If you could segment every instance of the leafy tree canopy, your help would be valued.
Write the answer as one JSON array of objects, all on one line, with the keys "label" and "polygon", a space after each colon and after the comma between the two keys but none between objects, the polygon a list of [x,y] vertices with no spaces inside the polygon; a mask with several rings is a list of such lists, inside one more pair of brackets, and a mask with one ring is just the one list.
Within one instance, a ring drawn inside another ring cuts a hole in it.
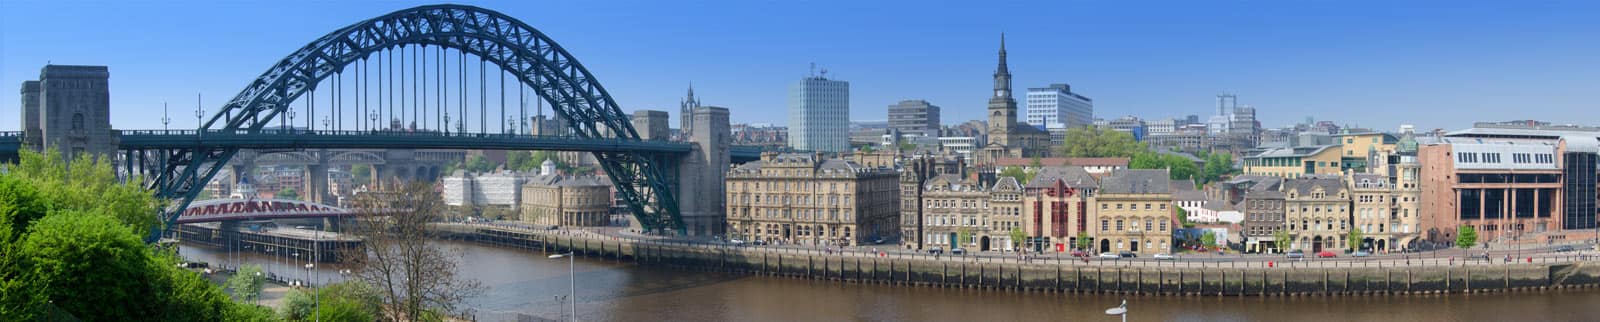
[{"label": "leafy tree canopy", "polygon": [[1068,130],[1065,135],[1063,148],[1063,155],[1069,157],[1131,157],[1146,150],[1146,143],[1137,142],[1131,134],[1125,132],[1094,127],[1077,127]]},{"label": "leafy tree canopy", "polygon": [[1456,246],[1462,249],[1468,249],[1476,245],[1477,235],[1475,228],[1470,225],[1461,225],[1458,229],[1458,235],[1456,241]]}]

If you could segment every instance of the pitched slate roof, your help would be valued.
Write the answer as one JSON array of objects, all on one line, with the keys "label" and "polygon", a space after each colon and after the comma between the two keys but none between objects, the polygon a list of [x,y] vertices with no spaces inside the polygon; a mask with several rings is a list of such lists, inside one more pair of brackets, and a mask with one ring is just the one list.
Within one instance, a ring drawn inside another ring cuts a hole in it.
[{"label": "pitched slate roof", "polygon": [[1345,189],[1342,179],[1338,177],[1330,177],[1308,176],[1291,180],[1286,183],[1285,189],[1295,191],[1302,195],[1309,194],[1317,187],[1321,187],[1326,193],[1334,194]]},{"label": "pitched slate roof", "polygon": [[1155,169],[1127,169],[1117,171],[1101,181],[1100,190],[1102,194],[1161,194],[1170,193],[1171,183],[1167,171]]},{"label": "pitched slate roof", "polygon": [[1045,166],[1038,170],[1033,179],[1024,186],[1030,188],[1043,188],[1053,186],[1056,180],[1062,180],[1067,186],[1076,188],[1095,187],[1097,184],[1095,179],[1084,168],[1077,166]]}]

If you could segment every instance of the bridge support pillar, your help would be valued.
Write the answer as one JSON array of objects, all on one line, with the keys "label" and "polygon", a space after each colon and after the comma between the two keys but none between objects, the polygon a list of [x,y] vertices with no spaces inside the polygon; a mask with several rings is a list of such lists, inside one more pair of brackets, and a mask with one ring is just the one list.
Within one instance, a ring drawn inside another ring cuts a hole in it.
[{"label": "bridge support pillar", "polygon": [[212,240],[221,245],[228,251],[237,251],[240,243],[235,243],[234,241],[238,240],[239,236],[237,228],[240,221],[223,221],[219,223],[219,229],[216,231],[218,235],[214,236]]},{"label": "bridge support pillar", "polygon": [[693,124],[690,141],[695,145],[690,153],[678,162],[677,190],[679,210],[688,234],[693,236],[723,234],[726,227],[725,179],[729,166],[730,155],[729,150],[731,141],[728,108],[707,106],[692,110]]},{"label": "bridge support pillar", "polygon": [[341,218],[339,217],[323,217],[322,231],[337,232],[342,231]]},{"label": "bridge support pillar", "polygon": [[315,203],[324,204],[332,204],[328,193],[329,189],[328,175],[329,171],[327,163],[308,165],[305,168],[305,179],[302,183],[302,192],[303,200]]}]

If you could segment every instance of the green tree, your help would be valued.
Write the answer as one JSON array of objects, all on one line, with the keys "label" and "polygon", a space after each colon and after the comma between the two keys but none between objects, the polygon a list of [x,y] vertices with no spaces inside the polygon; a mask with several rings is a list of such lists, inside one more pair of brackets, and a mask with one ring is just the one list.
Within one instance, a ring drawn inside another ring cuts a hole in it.
[{"label": "green tree", "polygon": [[1009,232],[1009,236],[1012,243],[1013,248],[1020,249],[1027,238],[1027,236],[1021,228],[1014,228]]},{"label": "green tree", "polygon": [[259,300],[260,294],[265,283],[265,277],[261,275],[262,271],[260,265],[241,265],[234,276],[228,279],[225,284],[226,288],[239,300],[246,301],[255,301]]},{"label": "green tree", "polygon": [[1004,168],[1001,171],[1000,176],[1011,177],[1015,178],[1020,184],[1027,184],[1033,178],[1034,174],[1020,167],[1013,166]]},{"label": "green tree", "polygon": [[1470,225],[1462,225],[1458,227],[1458,235],[1455,242],[1456,246],[1464,250],[1472,247],[1476,245],[1477,235],[1475,228]]},{"label": "green tree", "polygon": [[1200,238],[1201,245],[1208,247],[1217,247],[1217,237],[1215,233],[1208,230],[1202,234]]},{"label": "green tree", "polygon": [[299,195],[295,189],[288,187],[284,187],[276,193],[275,198],[280,199],[299,199]]},{"label": "green tree", "polygon": [[[137,184],[125,185],[117,178],[109,162],[98,162],[86,154],[80,155],[69,163],[63,162],[58,153],[52,149],[44,153],[24,152],[19,155],[19,163],[9,165],[7,175],[33,186],[50,208],[57,210],[81,210],[112,215],[143,237],[158,223],[156,214],[161,206],[149,191]],[[40,218],[44,213],[36,213],[32,219]],[[23,232],[19,227],[15,232]]]},{"label": "green tree", "polygon": [[1233,173],[1233,163],[1230,154],[1224,153],[1210,153],[1201,158],[1206,160],[1203,170],[1197,183],[1202,184],[1215,181],[1226,175]]},{"label": "green tree", "polygon": [[1348,248],[1352,250],[1358,250],[1364,238],[1364,234],[1361,229],[1352,227],[1348,234],[1347,243]]},{"label": "green tree", "polygon": [[347,321],[356,322],[377,320],[381,313],[378,309],[382,304],[381,298],[368,285],[355,282],[343,282],[328,285],[318,289],[321,301],[321,305],[314,316],[322,321]]},{"label": "green tree", "polygon": [[1129,157],[1146,150],[1146,145],[1141,142],[1137,142],[1131,134],[1125,132],[1108,129],[1104,129],[1093,127],[1079,127],[1070,129],[1066,132],[1062,149],[1064,157]]},{"label": "green tree", "polygon": [[70,167],[52,150],[44,154],[23,150],[18,163],[5,165],[6,175],[0,175],[0,268],[0,320],[7,321],[74,319],[91,320],[212,321],[254,321],[260,311],[228,300],[218,287],[191,271],[177,267],[179,259],[171,250],[147,247],[141,239],[153,226],[157,203],[150,192],[135,184],[123,184],[115,180],[109,163],[98,163],[84,156],[72,161]]},{"label": "green tree", "polygon": [[1092,247],[1093,240],[1084,232],[1078,232],[1076,240],[1077,241],[1076,246],[1079,249],[1086,250]]},{"label": "green tree", "polygon": [[[371,184],[371,166],[366,164],[356,164],[351,166],[350,170],[353,180],[357,184]],[[443,173],[448,176],[452,171],[447,171]],[[448,165],[446,170],[450,170]]]},{"label": "green tree", "polygon": [[528,151],[509,151],[506,156],[506,168],[515,171],[529,171],[538,169],[538,164],[532,162],[532,152]]},{"label": "green tree", "polygon": [[473,155],[467,159],[464,167],[468,172],[479,173],[492,171],[495,169],[496,165],[491,162],[485,157],[481,155]]},{"label": "green tree", "polygon": [[1274,241],[1278,250],[1282,251],[1287,251],[1292,242],[1292,237],[1287,231],[1283,230],[1278,230],[1273,233]]},{"label": "green tree", "polygon": [[1170,171],[1169,176],[1173,180],[1192,179],[1200,172],[1199,166],[1189,159],[1176,155],[1151,152],[1139,152],[1130,158],[1129,168],[1136,169],[1166,169]]},{"label": "green tree", "polygon": [[1194,223],[1190,222],[1188,218],[1188,211],[1178,207],[1174,207],[1176,214],[1181,226],[1185,228],[1192,228],[1195,226]]},{"label": "green tree", "polygon": [[973,236],[971,229],[966,227],[962,227],[957,230],[958,239],[961,244],[967,244],[972,242]]}]

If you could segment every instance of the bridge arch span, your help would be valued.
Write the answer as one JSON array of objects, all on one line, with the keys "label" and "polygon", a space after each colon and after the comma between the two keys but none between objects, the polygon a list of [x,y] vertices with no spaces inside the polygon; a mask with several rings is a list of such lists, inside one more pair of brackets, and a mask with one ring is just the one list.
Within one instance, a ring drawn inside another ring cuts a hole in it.
[{"label": "bridge arch span", "polygon": [[[344,67],[381,51],[408,45],[435,46],[472,54],[506,71],[550,105],[555,114],[565,120],[578,137],[639,141],[640,137],[616,102],[593,75],[560,45],[530,25],[495,11],[464,5],[429,5],[400,10],[338,29],[300,48],[275,64],[229,101],[204,123],[203,130],[227,133],[258,133],[288,111],[291,104],[323,80],[342,71]],[[596,150],[594,155],[618,191],[619,196],[646,229],[670,229],[682,232],[684,227],[664,164],[644,153]],[[176,205],[163,215],[165,226],[171,226],[176,220],[175,210],[184,210],[204,186],[240,148],[232,146],[205,146],[175,150],[164,172],[149,182],[159,196],[174,200]]]}]

